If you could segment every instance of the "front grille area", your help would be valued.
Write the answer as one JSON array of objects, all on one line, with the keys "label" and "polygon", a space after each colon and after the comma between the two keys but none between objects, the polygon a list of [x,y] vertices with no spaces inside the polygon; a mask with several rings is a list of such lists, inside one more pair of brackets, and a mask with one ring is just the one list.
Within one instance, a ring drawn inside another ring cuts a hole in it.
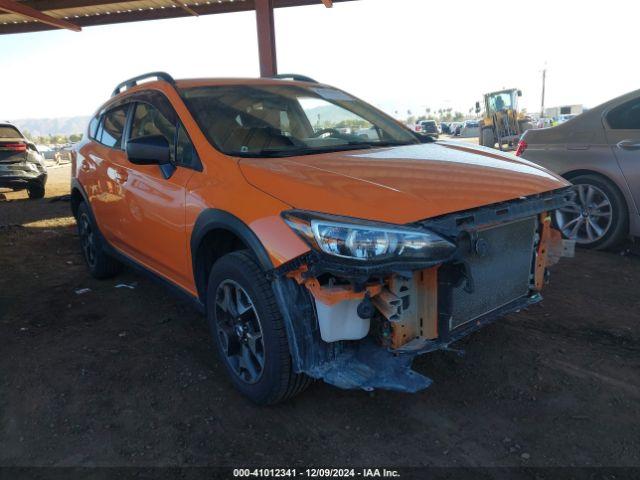
[{"label": "front grille area", "polygon": [[449,306],[447,314],[449,331],[476,319],[528,294],[529,290],[537,222],[536,216],[478,230],[472,238],[469,253],[464,256],[458,265],[463,273],[463,280],[452,287]]}]

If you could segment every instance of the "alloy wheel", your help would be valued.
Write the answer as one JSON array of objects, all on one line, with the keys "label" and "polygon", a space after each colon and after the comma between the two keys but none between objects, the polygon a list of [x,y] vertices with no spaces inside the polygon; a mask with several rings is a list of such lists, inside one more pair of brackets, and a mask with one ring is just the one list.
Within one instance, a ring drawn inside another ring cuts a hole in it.
[{"label": "alloy wheel", "polygon": [[613,215],[611,202],[607,195],[598,187],[588,184],[579,184],[574,186],[576,192],[575,203],[557,210],[555,214],[557,225],[564,235],[580,244],[591,244],[603,238],[607,233],[612,225]]},{"label": "alloy wheel", "polygon": [[217,288],[215,299],[215,315],[217,331],[222,349],[228,363],[235,374],[246,383],[253,384],[259,381],[263,374],[265,358],[264,345],[260,320],[252,300],[245,290],[236,282],[232,280],[224,280]]}]

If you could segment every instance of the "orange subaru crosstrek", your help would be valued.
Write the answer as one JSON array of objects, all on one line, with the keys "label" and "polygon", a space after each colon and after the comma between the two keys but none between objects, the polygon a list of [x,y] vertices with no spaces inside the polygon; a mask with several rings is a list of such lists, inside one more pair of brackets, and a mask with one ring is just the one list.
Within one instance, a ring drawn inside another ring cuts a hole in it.
[{"label": "orange subaru crosstrek", "polygon": [[501,316],[537,302],[550,265],[573,248],[552,226],[549,213],[573,200],[566,181],[543,168],[499,151],[419,136],[379,110],[341,90],[295,75],[266,79],[173,80],[167,73],[156,72],[123,82],[94,116],[72,167],[72,204],[84,257],[93,277],[104,278],[117,274],[122,264],[134,265],[185,295],[207,316],[214,343],[235,387],[256,403],[276,403],[299,393],[315,378],[343,388],[384,389],[412,392],[428,387],[432,380],[410,369],[414,356],[443,348]]}]

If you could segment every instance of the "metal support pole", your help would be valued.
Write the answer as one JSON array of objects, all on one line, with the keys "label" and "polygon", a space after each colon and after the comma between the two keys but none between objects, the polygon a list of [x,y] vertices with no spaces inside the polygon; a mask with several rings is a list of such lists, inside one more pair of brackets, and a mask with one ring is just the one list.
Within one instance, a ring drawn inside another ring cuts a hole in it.
[{"label": "metal support pole", "polygon": [[262,77],[270,77],[277,74],[277,64],[275,36],[274,15],[273,0],[255,0],[257,27],[260,67],[260,72]]},{"label": "metal support pole", "polygon": [[544,118],[545,116],[544,110],[545,108],[545,99],[546,79],[546,66],[543,70],[542,75],[542,86],[541,107],[541,111],[540,118]]}]

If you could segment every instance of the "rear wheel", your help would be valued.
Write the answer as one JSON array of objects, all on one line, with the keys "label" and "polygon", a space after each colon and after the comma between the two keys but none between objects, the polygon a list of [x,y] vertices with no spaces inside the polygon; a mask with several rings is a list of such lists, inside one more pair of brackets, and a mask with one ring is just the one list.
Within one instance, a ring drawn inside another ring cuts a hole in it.
[{"label": "rear wheel", "polygon": [[45,193],[45,187],[41,184],[32,184],[34,185],[30,185],[27,189],[29,198],[32,199],[40,199],[44,197]]},{"label": "rear wheel", "polygon": [[628,214],[624,198],[615,185],[603,177],[593,174],[583,174],[568,179],[573,183],[576,194],[576,204],[555,211],[555,223],[565,237],[576,241],[578,245],[588,248],[603,250],[614,247],[624,239],[628,232]]},{"label": "rear wheel", "polygon": [[99,279],[104,279],[109,278],[117,274],[121,270],[122,266],[119,262],[110,256],[104,251],[103,242],[99,234],[85,203],[81,203],[78,208],[77,213],[77,223],[78,233],[81,244],[82,255],[93,277]]},{"label": "rear wheel", "polygon": [[495,142],[496,142],[494,133],[492,128],[483,128],[481,131],[480,142],[482,146],[493,148],[495,147]]},{"label": "rear wheel", "polygon": [[252,401],[259,404],[274,404],[295,396],[306,388],[311,382],[310,377],[293,371],[285,326],[272,289],[262,270],[248,251],[238,251],[226,255],[215,263],[210,274],[207,295],[207,315],[211,332],[219,355],[235,388]]}]

